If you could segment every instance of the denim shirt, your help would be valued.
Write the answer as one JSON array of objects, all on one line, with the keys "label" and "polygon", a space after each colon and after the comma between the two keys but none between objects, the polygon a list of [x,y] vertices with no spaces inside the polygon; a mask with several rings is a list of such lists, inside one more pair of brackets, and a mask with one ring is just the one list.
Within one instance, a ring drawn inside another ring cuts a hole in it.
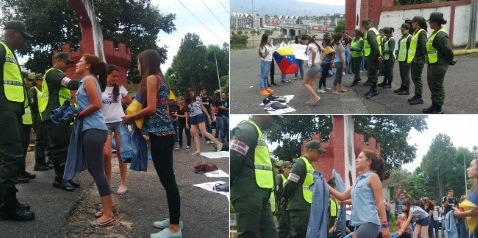
[{"label": "denim shirt", "polygon": [[448,238],[458,238],[458,232],[455,218],[453,214],[453,210],[447,213],[445,217],[445,225],[444,223],[446,233]]},{"label": "denim shirt", "polygon": [[309,222],[307,230],[307,238],[312,238],[327,237],[328,230],[327,229],[328,205],[329,197],[329,193],[323,177],[322,173],[314,171],[313,178],[314,178],[314,182],[312,190],[313,195],[312,200],[310,213]]},{"label": "denim shirt", "polygon": [[351,226],[358,226],[365,223],[372,223],[380,226],[381,225],[377,209],[376,208],[375,198],[371,187],[368,183],[368,179],[372,173],[372,171],[363,174],[358,177],[356,183],[353,187],[351,191],[352,203],[353,210],[351,216]]},{"label": "denim shirt", "polygon": [[[335,57],[333,62],[335,63],[339,63],[341,62],[339,53],[338,49],[338,45],[335,44],[333,48],[334,48],[335,52]],[[341,54],[344,60],[345,60],[345,52],[343,49]]]},{"label": "denim shirt", "polygon": [[[103,118],[101,110],[98,110],[82,118],[83,124],[81,130],[83,132],[89,129],[107,130],[107,126],[106,126],[104,118]],[[84,82],[86,78],[85,76],[80,82],[80,85],[76,93],[76,97],[78,108],[81,110],[83,110],[91,104],[91,102],[86,91],[84,87]],[[100,99],[102,94],[100,86],[97,80],[95,79],[97,92]]]},{"label": "denim shirt", "polygon": [[[345,204],[341,204],[343,205],[340,205],[339,213],[337,219],[337,224],[338,224],[335,229],[335,231],[340,230],[341,232],[342,237],[345,237],[346,233],[346,208]],[[340,192],[344,192],[345,190],[345,185],[340,175],[334,169],[332,172],[332,176],[334,180],[336,189]]]}]

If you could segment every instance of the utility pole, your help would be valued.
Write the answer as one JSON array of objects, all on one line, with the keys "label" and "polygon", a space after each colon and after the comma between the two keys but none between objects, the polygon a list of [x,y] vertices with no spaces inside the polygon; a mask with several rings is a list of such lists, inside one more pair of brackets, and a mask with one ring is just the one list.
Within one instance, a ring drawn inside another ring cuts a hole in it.
[{"label": "utility pole", "polygon": [[475,49],[476,43],[476,32],[478,16],[478,0],[471,0],[470,7],[470,22],[469,33],[468,44],[467,49]]},{"label": "utility pole", "polygon": [[[251,13],[252,18],[252,22],[251,27],[254,28],[254,13],[253,4],[253,0],[252,1],[252,15]],[[254,35],[256,34],[252,34],[252,45],[254,48]]]}]

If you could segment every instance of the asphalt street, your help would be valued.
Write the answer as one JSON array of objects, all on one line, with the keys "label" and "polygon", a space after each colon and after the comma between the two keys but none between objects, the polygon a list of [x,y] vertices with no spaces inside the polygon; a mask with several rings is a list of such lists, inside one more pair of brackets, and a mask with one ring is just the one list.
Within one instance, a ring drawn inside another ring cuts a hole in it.
[{"label": "asphalt street", "polygon": [[[153,222],[168,217],[168,211],[165,191],[160,183],[158,176],[151,161],[148,162],[148,172],[129,171],[127,179],[128,187],[127,193],[123,195],[113,194],[113,199],[117,209],[116,215],[117,219],[113,226],[102,228],[91,228],[88,223],[94,219],[94,214],[99,207],[100,197],[92,178],[86,170],[77,175],[76,179],[82,186],[74,192],[68,192],[51,187],[54,174],[53,170],[40,172],[33,171],[38,176],[26,184],[16,185],[19,191],[17,195],[20,202],[30,204],[36,215],[35,220],[28,222],[20,222],[0,220],[0,238],[29,237],[148,237],[152,233],[161,231],[153,227]],[[174,167],[181,198],[181,219],[184,223],[183,237],[216,237],[221,238],[229,236],[229,203],[226,196],[215,193],[193,186],[193,184],[218,181],[228,181],[228,178],[209,178],[202,174],[195,174],[193,165],[200,161],[213,163],[229,174],[229,158],[211,159],[201,156],[193,156],[194,144],[190,151],[183,149],[174,151]],[[116,159],[114,156],[112,177],[113,179],[112,192],[116,192],[119,182],[119,172]],[[27,171],[32,172],[33,168],[33,152],[28,152],[27,165]],[[206,144],[202,137],[201,142],[203,152],[213,151],[212,146]]]},{"label": "asphalt street", "polygon": [[[290,101],[289,106],[297,110],[291,114],[422,114],[422,110],[431,105],[430,93],[426,79],[427,71],[425,66],[422,76],[424,104],[411,106],[407,103],[407,99],[413,96],[414,86],[411,82],[411,95],[397,95],[392,91],[400,87],[400,81],[398,62],[394,67],[394,76],[391,90],[379,88],[379,95],[371,99],[366,99],[364,95],[370,88],[362,85],[367,77],[366,72],[361,73],[362,80],[358,86],[351,88],[347,87],[353,82],[353,75],[344,75],[343,83],[349,91],[336,96],[330,93],[320,94],[321,99],[314,107],[304,104],[310,97],[301,84],[301,79],[294,80],[294,75],[287,76],[291,83],[281,83],[280,74],[277,64],[275,70],[275,82],[279,86],[273,86],[274,96],[294,95],[294,99]],[[249,49],[231,50],[230,86],[231,114],[263,114],[268,113],[260,105],[263,97],[259,95],[258,79],[260,62],[256,48],[247,48]],[[478,89],[477,77],[478,53],[454,57],[458,64],[449,67],[445,77],[445,99],[442,112],[449,114],[478,114],[478,97],[475,96]],[[328,77],[326,83],[328,88],[333,86],[333,77]],[[383,76],[379,76],[379,82],[383,81]]]}]

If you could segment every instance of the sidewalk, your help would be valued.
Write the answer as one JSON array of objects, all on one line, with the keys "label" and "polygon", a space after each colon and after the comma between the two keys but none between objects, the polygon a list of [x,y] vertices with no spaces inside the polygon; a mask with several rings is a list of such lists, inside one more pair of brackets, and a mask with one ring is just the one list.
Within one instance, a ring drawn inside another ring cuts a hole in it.
[{"label": "sidewalk", "polygon": [[[74,192],[68,192],[54,188],[51,184],[54,174],[53,170],[43,172],[35,171],[37,178],[30,181],[30,183],[16,185],[19,191],[17,195],[21,202],[30,204],[36,215],[35,220],[30,222],[19,222],[0,220],[0,237],[4,238],[17,237],[148,237],[152,233],[160,232],[151,224],[155,221],[168,217],[168,212],[165,192],[160,183],[152,162],[148,162],[148,172],[129,171],[127,180],[128,186],[128,192],[122,196],[115,194],[119,183],[119,173],[116,156],[112,160],[112,185],[113,199],[118,211],[115,225],[104,228],[92,228],[87,224],[92,221],[100,200],[94,181],[87,171],[78,174],[76,178],[81,184],[81,188]],[[201,156],[191,156],[194,146],[189,150],[174,150],[174,166],[176,178],[181,197],[181,219],[184,223],[183,237],[228,237],[229,227],[229,202],[225,196],[194,187],[193,184],[206,182],[221,181],[228,181],[228,178],[209,178],[202,174],[194,174],[193,165],[200,161],[215,163],[222,170],[229,174],[229,159],[225,158],[211,160]],[[33,152],[29,152],[27,156],[27,171],[33,170]],[[201,145],[202,151],[207,152],[213,151],[212,146],[208,145],[201,138]]]}]

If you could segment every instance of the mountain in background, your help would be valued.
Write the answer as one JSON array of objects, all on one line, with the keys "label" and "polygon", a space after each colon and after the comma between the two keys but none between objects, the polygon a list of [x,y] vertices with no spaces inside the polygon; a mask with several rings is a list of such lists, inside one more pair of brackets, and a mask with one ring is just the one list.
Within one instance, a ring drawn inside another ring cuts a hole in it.
[{"label": "mountain in background", "polygon": [[[254,12],[258,12],[259,14],[280,15],[285,15],[302,16],[307,15],[316,16],[320,16],[328,14],[340,13],[345,14],[345,6],[333,6],[329,5],[312,3],[308,2],[302,2],[295,0],[280,0],[276,1],[266,0],[253,0],[254,8]],[[252,0],[230,0],[231,13],[241,12],[242,13],[251,13],[252,9]]]}]

